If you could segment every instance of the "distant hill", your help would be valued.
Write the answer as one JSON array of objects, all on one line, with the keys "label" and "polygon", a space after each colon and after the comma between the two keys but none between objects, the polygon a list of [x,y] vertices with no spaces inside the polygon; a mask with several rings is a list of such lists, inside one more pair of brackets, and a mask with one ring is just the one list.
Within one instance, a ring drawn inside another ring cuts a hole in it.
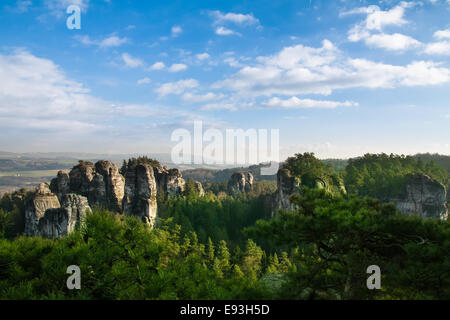
[{"label": "distant hill", "polygon": [[239,172],[250,172],[254,175],[255,181],[267,180],[265,181],[276,181],[276,175],[266,176],[261,176],[261,168],[265,166],[262,165],[254,165],[249,167],[229,168],[220,170],[214,169],[203,169],[205,168],[183,170],[182,173],[185,179],[191,178],[200,182],[216,182],[220,183],[227,182],[234,173]]}]

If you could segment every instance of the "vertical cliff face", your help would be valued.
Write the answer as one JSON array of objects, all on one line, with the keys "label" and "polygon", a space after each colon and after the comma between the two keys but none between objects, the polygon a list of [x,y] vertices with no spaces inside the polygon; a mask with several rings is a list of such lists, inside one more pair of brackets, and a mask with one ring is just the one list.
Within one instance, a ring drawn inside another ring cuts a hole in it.
[{"label": "vertical cliff face", "polygon": [[119,172],[118,167],[114,164],[108,161],[98,161],[95,165],[90,162],[81,162],[71,170],[69,174],[63,171],[58,172],[57,177],[52,180],[50,187],[52,192],[56,194],[61,202],[64,195],[71,193],[78,194],[87,197],[91,206],[102,206],[116,212],[122,212],[122,201],[124,194],[125,179]]},{"label": "vertical cliff face", "polygon": [[25,215],[25,234],[28,236],[35,236],[39,235],[39,231],[38,227],[40,218],[41,219],[44,217],[45,213],[48,209],[60,208],[60,203],[57,196],[50,191],[49,185],[44,183],[39,185],[29,202],[26,206]]},{"label": "vertical cliff face", "polygon": [[280,209],[285,210],[294,210],[295,206],[290,202],[289,197],[293,194],[301,194],[301,180],[291,174],[291,172],[287,169],[280,169],[277,174],[277,190],[275,194],[274,201],[274,208],[273,215]]},{"label": "vertical cliff face", "polygon": [[60,202],[61,200],[62,202],[62,197],[66,194],[70,193],[70,178],[68,172],[64,171],[59,171],[56,178],[52,179],[52,180],[50,184],[50,189],[52,193],[56,194]]},{"label": "vertical cliff face", "polygon": [[406,177],[405,186],[405,193],[403,197],[394,199],[386,199],[395,203],[398,210],[409,215],[418,215],[423,218],[430,218],[447,220],[448,216],[448,209],[446,205],[447,191],[444,185],[426,175],[420,174],[414,174]]},{"label": "vertical cliff face", "polygon": [[96,173],[102,177],[103,184],[97,189],[92,192],[97,192],[103,195],[104,194],[103,202],[106,203],[108,208],[117,212],[120,212],[122,208],[122,202],[124,195],[125,178],[119,173],[118,167],[114,164],[108,161],[98,161],[95,165]]},{"label": "vertical cliff face", "polygon": [[93,163],[89,162],[80,162],[80,164],[76,166],[70,171],[69,176],[69,187],[71,192],[82,195],[89,198],[89,195],[92,189],[91,184],[94,179],[95,173],[95,167]]},{"label": "vertical cliff face", "polygon": [[29,236],[40,236],[52,238],[58,238],[69,234],[75,230],[76,226],[79,226],[84,220],[86,213],[90,209],[87,198],[80,195],[72,194],[67,194],[62,197],[61,204],[56,195],[51,192],[48,184],[41,184],[36,190],[30,201],[27,205],[25,212],[25,233]]},{"label": "vertical cliff face", "polygon": [[232,175],[228,183],[228,192],[231,194],[236,194],[249,192],[253,189],[253,185],[254,179],[253,174],[249,172],[246,173],[242,172],[237,172]]},{"label": "vertical cliff face", "polygon": [[66,194],[63,198],[62,203],[60,208],[48,209],[38,223],[38,235],[49,238],[59,238],[67,235],[71,233],[81,226],[85,222],[86,214],[90,209],[87,198],[76,194]]},{"label": "vertical cliff face", "polygon": [[126,215],[133,215],[138,217],[145,223],[151,226],[153,226],[155,222],[157,211],[157,202],[156,198],[157,190],[157,184],[153,168],[149,165],[144,165],[140,164],[135,167],[127,169],[125,176],[125,185],[123,201],[123,210]]},{"label": "vertical cliff face", "polygon": [[[50,190],[44,190],[51,195],[51,199],[62,202],[66,195],[75,194],[86,197],[89,206],[100,206],[105,207],[114,212],[123,212],[128,215],[134,215],[139,217],[146,223],[152,226],[154,224],[157,212],[157,192],[163,192],[171,196],[180,195],[185,189],[185,182],[179,169],[169,169],[150,164],[129,164],[123,177],[116,165],[108,161],[101,160],[96,163],[82,161],[69,172],[59,171],[57,177],[51,181]],[[58,219],[67,219],[53,210],[42,223],[46,234],[60,234],[61,232],[51,229]],[[43,217],[45,210],[51,208],[59,208],[59,203],[40,205],[44,207],[35,214],[30,212],[30,220],[34,221],[31,216]],[[198,186],[199,193],[204,193],[202,186]],[[50,200],[39,200],[38,202],[43,203]],[[29,228],[36,229],[31,223]],[[34,230],[29,232],[35,234]]]},{"label": "vertical cliff face", "polygon": [[181,194],[185,189],[185,181],[182,177],[181,172],[177,169],[170,169],[168,170],[164,168],[158,167],[154,167],[154,173],[157,185],[158,193],[161,189],[161,191],[171,196],[176,196]]}]

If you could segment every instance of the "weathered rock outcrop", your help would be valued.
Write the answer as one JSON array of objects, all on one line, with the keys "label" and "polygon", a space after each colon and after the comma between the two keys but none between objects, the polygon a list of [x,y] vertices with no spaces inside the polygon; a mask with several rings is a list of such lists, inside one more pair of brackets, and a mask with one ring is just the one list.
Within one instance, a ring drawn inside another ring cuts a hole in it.
[{"label": "weathered rock outcrop", "polygon": [[92,189],[91,183],[94,179],[95,173],[95,167],[92,162],[88,162],[80,161],[80,163],[71,170],[69,174],[69,183],[70,191],[73,193],[79,194],[89,198],[89,195]]},{"label": "weathered rock outcrop", "polygon": [[273,216],[279,210],[294,210],[296,209],[289,199],[290,196],[294,194],[301,194],[303,187],[322,189],[332,193],[340,193],[338,192],[347,193],[343,182],[336,177],[330,176],[332,177],[323,178],[309,174],[304,174],[302,177],[293,175],[289,169],[281,168],[277,174],[277,190],[273,198]]},{"label": "weathered rock outcrop", "polygon": [[99,188],[92,190],[93,194],[98,194],[100,197],[100,203],[104,203],[109,208],[117,212],[120,212],[122,208],[122,201],[124,196],[125,178],[120,174],[117,166],[111,162],[101,160],[103,161],[98,161],[95,165],[96,173],[101,176],[103,183],[99,184]]},{"label": "weathered rock outcrop", "polygon": [[252,173],[248,172],[244,173],[245,172],[237,172],[232,175],[228,183],[228,192],[231,194],[236,194],[250,192],[253,188],[253,184],[254,178]]},{"label": "weathered rock outcrop", "polygon": [[156,198],[157,190],[157,184],[153,168],[149,165],[138,164],[135,168],[129,168],[125,175],[125,191],[123,201],[123,210],[126,215],[133,215],[139,217],[143,222],[153,226],[155,222],[157,211],[157,202]]},{"label": "weathered rock outcrop", "polygon": [[41,183],[36,190],[36,191],[30,200],[26,205],[25,214],[25,234],[28,236],[35,236],[39,235],[39,231],[38,227],[40,218],[41,219],[44,217],[45,213],[48,209],[60,208],[60,203],[57,196],[51,192],[48,184]]},{"label": "weathered rock outcrop", "polygon": [[101,160],[95,164],[88,162],[80,161],[80,163],[71,170],[69,174],[63,171],[58,172],[57,177],[51,181],[50,188],[53,193],[57,195],[60,202],[64,195],[70,193],[75,193],[87,197],[91,206],[102,206],[116,212],[122,212],[122,201],[124,194],[125,179],[119,172],[118,167],[114,164],[108,161]]},{"label": "weathered rock outcrop", "polygon": [[290,202],[289,197],[293,194],[301,194],[301,182],[299,178],[292,176],[291,172],[287,169],[280,169],[277,174],[277,190],[274,198],[274,207],[275,211],[280,209],[287,210],[293,210],[295,209],[294,205]]},{"label": "weathered rock outcrop", "polygon": [[198,181],[194,181],[195,183],[196,189],[200,197],[202,197],[206,194],[205,193],[202,183]]},{"label": "weathered rock outcrop", "polygon": [[171,196],[175,196],[181,194],[185,189],[185,181],[182,177],[180,170],[176,169],[169,169],[158,167],[154,167],[154,172],[156,180],[158,193],[161,189],[165,193]]},{"label": "weathered rock outcrop", "polygon": [[447,191],[444,185],[426,175],[420,174],[414,174],[406,177],[405,186],[405,194],[399,199],[387,199],[387,201],[391,201],[395,203],[398,210],[408,215],[418,215],[423,218],[430,218],[447,220],[448,216],[448,209],[446,205]]},{"label": "weathered rock outcrop", "polygon": [[68,235],[80,227],[85,220],[87,211],[90,211],[90,209],[87,198],[76,194],[66,194],[63,198],[61,208],[48,209],[38,223],[38,235],[49,238],[59,238]]},{"label": "weathered rock outcrop", "polygon": [[[159,191],[172,196],[180,195],[185,189],[185,182],[179,169],[167,169],[158,165],[130,163],[124,169],[124,177],[119,171],[118,167],[109,161],[101,160],[94,164],[88,161],[80,161],[69,173],[62,171],[51,181],[49,193],[57,196],[57,200],[62,201],[67,194],[77,194],[86,197],[90,206],[100,206],[105,207],[115,212],[123,212],[128,215],[136,215],[149,225],[153,225],[156,217],[157,207],[156,196]],[[61,218],[55,211],[48,215],[49,222]],[[201,183],[198,189],[200,194],[205,194]],[[46,210],[41,210],[36,214],[41,218]],[[59,208],[59,204],[54,204],[51,208]],[[29,225],[33,230],[37,227]],[[55,231],[48,231],[50,235]],[[30,210],[30,217],[33,215]]]},{"label": "weathered rock outcrop", "polygon": [[52,180],[50,184],[50,189],[52,193],[56,194],[60,202],[61,202],[64,195],[70,193],[70,187],[69,182],[70,180],[68,172],[64,171],[59,171],[56,178],[52,179]]},{"label": "weathered rock outcrop", "polygon": [[61,203],[56,195],[51,192],[48,184],[42,184],[37,188],[35,193],[30,200],[25,211],[25,233],[29,236],[40,236],[52,238],[58,238],[69,234],[75,230],[76,226],[81,224],[85,217],[86,213],[90,209],[87,198],[74,194],[69,194],[63,195]]}]

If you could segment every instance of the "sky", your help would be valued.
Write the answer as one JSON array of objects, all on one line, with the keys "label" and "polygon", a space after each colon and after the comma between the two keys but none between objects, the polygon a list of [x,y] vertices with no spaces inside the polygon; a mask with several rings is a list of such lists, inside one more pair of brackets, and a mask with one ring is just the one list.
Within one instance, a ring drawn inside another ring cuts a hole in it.
[{"label": "sky", "polygon": [[[20,152],[170,153],[174,145],[170,135],[177,129],[193,130],[193,121],[202,121],[205,129],[279,129],[280,153],[282,158],[301,152],[314,152],[319,158],[346,158],[371,153],[415,154],[423,151],[450,155],[450,0],[395,1],[329,0],[267,1],[151,1],[104,0],[2,0],[0,7],[0,151]],[[81,8],[81,29],[68,29],[66,10],[72,4]]]}]

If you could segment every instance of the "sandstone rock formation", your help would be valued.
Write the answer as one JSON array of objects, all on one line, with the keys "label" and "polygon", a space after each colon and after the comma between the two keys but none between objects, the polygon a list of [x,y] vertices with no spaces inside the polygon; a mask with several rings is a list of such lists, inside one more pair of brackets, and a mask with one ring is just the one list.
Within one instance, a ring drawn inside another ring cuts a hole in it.
[{"label": "sandstone rock formation", "polygon": [[[180,195],[185,189],[185,182],[179,169],[167,169],[161,166],[155,161],[148,163],[152,159],[132,159],[123,169],[121,174],[117,166],[111,162],[101,160],[94,164],[88,161],[81,161],[68,173],[64,171],[58,172],[57,177],[51,181],[50,190],[44,190],[61,203],[67,194],[75,194],[86,197],[89,206],[101,206],[115,212],[122,212],[128,215],[133,215],[137,216],[150,225],[154,224],[157,211],[156,195],[160,191],[172,196]],[[46,221],[54,221],[50,225],[54,224],[55,219],[64,219],[55,212],[49,213]],[[44,209],[53,208],[59,208],[59,203],[48,206],[44,205]],[[37,215],[42,218],[46,210],[38,210]],[[197,187],[200,194],[205,194],[201,184]],[[54,235],[56,231],[50,231],[49,227],[46,227],[46,233]],[[35,222],[29,228],[36,230]],[[30,217],[36,214],[30,212]],[[29,232],[35,234],[34,230]]]},{"label": "sandstone rock formation", "polygon": [[92,189],[91,184],[94,178],[95,174],[95,167],[92,162],[84,161],[80,161],[80,163],[71,170],[69,174],[69,183],[70,191],[73,193],[79,194],[89,198],[89,195]]},{"label": "sandstone rock formation", "polygon": [[66,194],[63,198],[61,208],[48,209],[38,223],[38,235],[49,238],[59,238],[68,235],[80,227],[85,220],[87,211],[90,210],[87,198],[76,194]]},{"label": "sandstone rock formation", "polygon": [[194,181],[196,186],[196,189],[200,197],[202,197],[206,194],[205,193],[202,183],[198,181]]},{"label": "sandstone rock formation", "polygon": [[418,215],[423,218],[430,218],[447,220],[448,216],[448,209],[446,206],[447,191],[444,185],[426,175],[420,174],[414,174],[406,177],[405,186],[406,188],[404,196],[399,199],[387,199],[395,203],[398,210],[408,215]]},{"label": "sandstone rock formation", "polygon": [[38,227],[40,218],[41,219],[44,217],[45,213],[48,209],[60,208],[60,203],[57,196],[51,192],[48,184],[41,183],[36,190],[36,191],[30,200],[26,205],[25,214],[25,234],[28,236],[35,236],[39,235],[39,231]]},{"label": "sandstone rock formation", "polygon": [[101,160],[94,164],[90,162],[80,161],[80,163],[71,170],[69,174],[63,171],[58,172],[57,177],[51,181],[50,187],[51,191],[57,195],[60,202],[64,195],[70,193],[75,193],[87,197],[91,206],[102,206],[116,212],[122,212],[122,201],[124,194],[125,179],[119,172],[118,167],[114,164],[108,161]]},{"label": "sandstone rock formation", "polygon": [[29,236],[40,236],[52,238],[58,238],[69,234],[75,230],[76,226],[80,225],[84,219],[87,211],[90,210],[87,198],[76,194],[66,194],[62,196],[61,204],[56,195],[51,192],[48,184],[41,184],[37,189],[27,205],[25,212],[25,233]]},{"label": "sandstone rock formation", "polygon": [[65,194],[70,193],[70,187],[69,182],[70,180],[68,172],[64,171],[59,171],[56,178],[52,179],[51,183],[50,184],[50,189],[52,193],[56,194],[60,202],[62,201],[62,198]]},{"label": "sandstone rock formation", "polygon": [[140,164],[135,167],[127,169],[125,176],[125,189],[123,201],[123,210],[126,215],[133,215],[139,217],[143,222],[153,226],[155,222],[157,211],[157,202],[156,198],[157,190],[157,183],[153,168],[149,165]]},{"label": "sandstone rock formation", "polygon": [[295,206],[290,202],[289,197],[293,194],[301,194],[301,181],[298,177],[292,176],[291,172],[287,169],[282,169],[278,170],[277,177],[277,190],[275,194],[274,201],[274,213],[280,209],[285,210],[294,210]]},{"label": "sandstone rock formation", "polygon": [[318,189],[322,189],[332,193],[346,193],[345,185],[336,176],[327,176],[324,178],[307,173],[301,176],[294,176],[289,169],[281,168],[277,174],[277,190],[274,196],[273,205],[273,216],[279,210],[296,210],[295,206],[290,202],[289,197],[294,194],[301,194],[304,187]]},{"label": "sandstone rock formation", "polygon": [[168,195],[173,196],[180,195],[185,189],[185,181],[182,177],[181,172],[177,169],[171,169],[167,170],[166,168],[158,167],[154,167],[154,172],[157,184],[157,191],[161,190]]},{"label": "sandstone rock formation", "polygon": [[100,188],[92,190],[93,194],[98,194],[104,197],[102,199],[100,196],[100,203],[104,203],[110,209],[117,212],[121,212],[122,206],[122,200],[124,196],[125,178],[120,174],[117,166],[109,161],[105,161],[101,160],[95,164],[96,173],[101,176],[103,183],[98,186]]},{"label": "sandstone rock formation", "polygon": [[253,188],[253,183],[254,179],[253,174],[249,172],[245,173],[241,172],[237,172],[232,175],[228,183],[228,192],[231,194],[236,194],[250,192]]}]

